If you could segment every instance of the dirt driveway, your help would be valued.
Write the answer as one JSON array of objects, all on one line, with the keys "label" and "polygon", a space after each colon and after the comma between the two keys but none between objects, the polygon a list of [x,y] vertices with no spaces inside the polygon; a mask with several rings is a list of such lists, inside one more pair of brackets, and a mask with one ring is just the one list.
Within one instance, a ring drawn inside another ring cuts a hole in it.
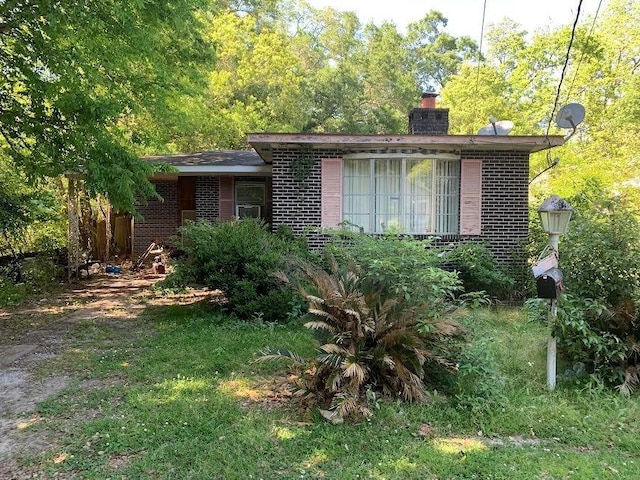
[{"label": "dirt driveway", "polygon": [[[165,296],[156,295],[150,288],[161,276],[142,273],[126,273],[119,275],[99,275],[83,282],[71,285],[58,295],[42,298],[17,308],[0,309],[0,479],[32,478],[20,470],[13,457],[27,452],[31,455],[45,452],[51,448],[52,439],[44,437],[37,429],[26,428],[40,421],[36,409],[38,403],[61,392],[70,383],[71,378],[64,374],[43,374],[43,366],[68,350],[77,346],[79,339],[72,332],[89,323],[102,327],[119,330],[134,338],[148,328],[144,323],[136,320],[149,305],[188,303],[201,299],[207,293],[196,291],[181,295]],[[100,386],[87,384],[86,388],[100,388]],[[83,340],[91,342],[90,337]]]}]

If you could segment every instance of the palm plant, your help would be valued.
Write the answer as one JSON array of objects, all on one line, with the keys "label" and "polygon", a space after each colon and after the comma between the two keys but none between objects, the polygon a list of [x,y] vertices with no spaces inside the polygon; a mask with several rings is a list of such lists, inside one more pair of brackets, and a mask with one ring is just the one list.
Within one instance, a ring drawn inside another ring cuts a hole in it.
[{"label": "palm plant", "polygon": [[355,415],[371,415],[366,400],[366,390],[372,390],[386,396],[416,402],[425,401],[425,364],[432,362],[453,370],[456,364],[445,355],[444,339],[462,335],[462,327],[447,317],[432,318],[426,315],[428,305],[405,307],[402,297],[394,297],[379,289],[375,290],[362,280],[360,267],[351,261],[341,269],[334,257],[328,257],[326,271],[310,263],[300,262],[297,269],[302,275],[297,277],[281,273],[281,280],[295,285],[308,303],[309,320],[304,326],[319,334],[322,343],[315,358],[307,364],[293,353],[281,350],[264,350],[260,359],[289,358],[305,367],[297,388],[298,393],[314,400],[321,409],[326,409],[337,419]]}]

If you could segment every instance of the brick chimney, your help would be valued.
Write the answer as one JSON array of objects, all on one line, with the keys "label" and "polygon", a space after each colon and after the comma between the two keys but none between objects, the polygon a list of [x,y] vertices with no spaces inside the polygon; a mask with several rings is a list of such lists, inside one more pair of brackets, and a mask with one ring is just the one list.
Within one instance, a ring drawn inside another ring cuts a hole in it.
[{"label": "brick chimney", "polygon": [[436,108],[436,104],[435,100],[438,94],[431,92],[424,92],[421,97],[420,107],[412,109],[409,115],[409,134],[430,135],[448,135],[449,121],[448,116],[449,110],[445,108]]}]

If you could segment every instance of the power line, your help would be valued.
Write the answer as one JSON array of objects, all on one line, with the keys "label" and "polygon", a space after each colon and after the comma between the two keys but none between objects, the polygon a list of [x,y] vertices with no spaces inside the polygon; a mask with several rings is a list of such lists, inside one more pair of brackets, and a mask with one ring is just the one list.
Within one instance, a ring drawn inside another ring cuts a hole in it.
[{"label": "power line", "polygon": [[558,85],[553,107],[547,126],[545,135],[547,143],[549,147],[546,152],[547,160],[547,167],[533,177],[529,182],[530,184],[541,175],[558,164],[558,159],[551,160],[550,149],[550,143],[549,134],[551,125],[558,105],[563,81],[565,76],[569,61],[570,55],[576,32],[582,6],[583,0],[580,0],[578,6],[576,16],[572,27],[571,34],[560,78]]},{"label": "power line", "polygon": [[571,84],[567,92],[566,97],[568,101],[571,92],[572,91],[582,62],[585,56],[586,49],[588,46],[594,30],[595,26],[603,0],[600,0],[593,19],[585,44],[585,46],[578,61],[573,77]]},{"label": "power line", "polygon": [[562,84],[565,76],[569,61],[571,51],[574,40],[581,10],[583,0],[580,0],[578,5],[576,17],[572,29],[570,39],[567,50],[564,63],[559,81],[555,99],[554,104],[547,127],[546,133],[547,141],[549,141],[548,137],[552,120],[556,111],[559,101]]}]

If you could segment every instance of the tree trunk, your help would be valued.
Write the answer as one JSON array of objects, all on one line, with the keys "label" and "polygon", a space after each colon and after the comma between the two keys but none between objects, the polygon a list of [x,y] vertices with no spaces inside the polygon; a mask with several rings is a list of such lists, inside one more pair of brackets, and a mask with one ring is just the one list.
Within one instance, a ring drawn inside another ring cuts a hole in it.
[{"label": "tree trunk", "polygon": [[78,209],[77,188],[77,180],[68,176],[68,197],[67,201],[68,215],[68,221],[69,225],[68,232],[68,281],[71,281],[72,275],[77,276],[80,262],[80,233]]}]

